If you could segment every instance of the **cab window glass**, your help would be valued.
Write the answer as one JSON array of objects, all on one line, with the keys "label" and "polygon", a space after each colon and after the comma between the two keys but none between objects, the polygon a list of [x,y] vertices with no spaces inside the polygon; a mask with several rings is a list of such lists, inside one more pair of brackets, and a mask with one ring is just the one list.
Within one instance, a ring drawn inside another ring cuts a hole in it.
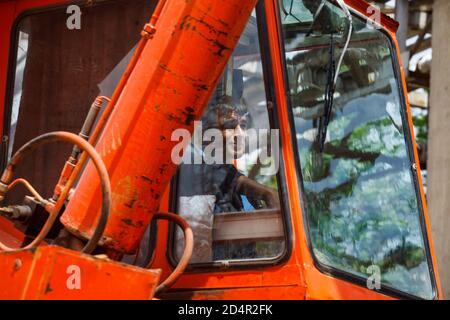
[{"label": "cab window glass", "polygon": [[[150,0],[111,0],[85,5],[80,4],[81,14],[80,29],[68,29],[67,20],[69,16],[66,12],[67,6],[46,8],[25,14],[16,22],[14,43],[15,59],[10,71],[14,78],[14,85],[5,118],[5,135],[8,145],[4,145],[1,154],[3,165],[20,147],[33,138],[44,133],[61,130],[75,133],[79,132],[92,102],[98,95],[110,96],[124,71],[138,41],[142,28],[149,19],[157,2]],[[60,175],[60,171],[72,147],[66,144],[52,144],[35,151],[34,157],[26,159],[16,170],[17,175],[26,178],[44,195],[51,196],[54,184]],[[7,196],[11,203],[21,203],[24,194],[16,193]]]},{"label": "cab window glass", "polygon": [[[196,125],[195,133],[184,153],[177,177],[177,190],[176,205],[178,213],[187,220],[194,232],[194,252],[190,262],[194,264],[228,260],[272,259],[281,256],[285,248],[285,237],[278,192],[277,174],[279,165],[278,151],[279,138],[278,131],[271,127],[269,108],[272,104],[266,101],[266,95],[255,12],[253,13],[225,70],[202,118]],[[175,259],[180,258],[184,244],[182,233],[179,229],[175,233],[174,249]]]}]

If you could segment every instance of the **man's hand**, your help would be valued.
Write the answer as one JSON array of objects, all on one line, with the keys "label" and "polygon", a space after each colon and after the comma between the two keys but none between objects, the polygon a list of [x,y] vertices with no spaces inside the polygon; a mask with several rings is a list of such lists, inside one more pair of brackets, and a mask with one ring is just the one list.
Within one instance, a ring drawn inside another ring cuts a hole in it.
[{"label": "man's hand", "polygon": [[278,193],[274,190],[259,183],[249,178],[244,176],[240,176],[237,181],[237,192],[251,198],[259,200],[263,200],[266,204],[268,208],[273,209],[280,209],[280,205]]}]

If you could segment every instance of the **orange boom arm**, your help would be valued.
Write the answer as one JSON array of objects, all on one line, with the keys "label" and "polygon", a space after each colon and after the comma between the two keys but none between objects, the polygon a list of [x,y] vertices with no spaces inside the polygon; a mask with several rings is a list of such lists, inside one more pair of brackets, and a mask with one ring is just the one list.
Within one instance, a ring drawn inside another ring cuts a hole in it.
[{"label": "orange boom arm", "polygon": [[[193,1],[161,1],[150,23],[144,28],[142,40],[110,103],[114,108],[95,149],[101,154],[109,173],[112,190],[112,199],[110,215],[101,244],[118,252],[133,253],[159,205],[161,196],[176,168],[171,159],[171,151],[176,142],[170,142],[173,130],[181,128],[193,131],[193,122],[200,117],[255,5],[256,0],[197,0]],[[93,165],[89,164],[77,187],[76,192],[60,220],[70,232],[84,239],[91,237],[100,214],[100,185]]]}]

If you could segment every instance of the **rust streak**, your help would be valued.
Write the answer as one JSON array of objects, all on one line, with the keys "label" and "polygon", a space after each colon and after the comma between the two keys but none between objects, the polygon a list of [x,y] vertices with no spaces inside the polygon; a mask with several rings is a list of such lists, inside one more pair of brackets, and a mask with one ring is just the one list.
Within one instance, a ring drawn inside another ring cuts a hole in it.
[{"label": "rust streak", "polygon": [[130,201],[124,204],[124,205],[129,208],[132,209],[138,198],[138,194],[137,190],[134,190],[133,194],[130,200],[128,200]]},{"label": "rust streak", "polygon": [[184,30],[182,29],[188,30],[190,29],[194,31],[196,30],[195,26],[196,25],[192,23],[196,23],[200,24],[208,29],[210,33],[213,33],[218,35],[219,36],[228,36],[228,32],[223,31],[216,28],[212,25],[206,22],[202,19],[198,19],[188,15],[189,16],[185,16],[180,24],[180,30]]},{"label": "rust streak", "polygon": [[45,294],[47,294],[53,291],[53,289],[51,287],[50,283],[51,282],[47,283],[44,293]]}]

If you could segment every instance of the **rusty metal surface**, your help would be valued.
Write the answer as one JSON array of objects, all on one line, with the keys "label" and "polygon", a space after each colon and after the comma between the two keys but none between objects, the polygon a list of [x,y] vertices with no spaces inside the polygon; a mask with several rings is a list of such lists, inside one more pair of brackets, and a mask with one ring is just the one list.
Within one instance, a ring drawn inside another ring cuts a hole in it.
[{"label": "rusty metal surface", "polygon": [[[110,260],[100,259],[73,251],[53,246],[47,246],[31,250],[25,250],[13,252],[0,252],[0,271],[2,278],[0,289],[0,299],[62,299],[66,300],[77,299],[151,299],[159,280],[160,270],[149,270],[126,265]],[[79,275],[79,281],[73,277]]]}]

